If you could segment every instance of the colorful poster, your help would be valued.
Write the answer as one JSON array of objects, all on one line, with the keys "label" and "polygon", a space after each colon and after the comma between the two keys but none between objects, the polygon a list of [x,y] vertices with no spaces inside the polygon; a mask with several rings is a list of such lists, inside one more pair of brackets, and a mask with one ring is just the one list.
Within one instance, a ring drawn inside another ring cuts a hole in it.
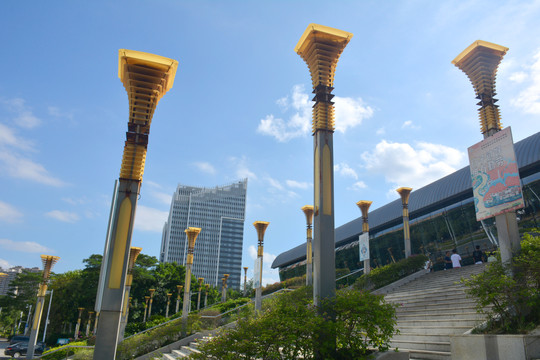
[{"label": "colorful poster", "polygon": [[369,242],[369,233],[364,233],[359,236],[359,247],[360,261],[368,260],[370,259]]},{"label": "colorful poster", "polygon": [[476,216],[479,221],[507,212],[522,208],[524,205],[517,161],[515,155],[511,129],[508,127],[472,146],[468,150]]},{"label": "colorful poster", "polygon": [[261,283],[262,273],[261,274],[262,266],[262,258],[258,257],[255,261],[254,270],[254,280],[253,288],[256,289],[261,287]]}]

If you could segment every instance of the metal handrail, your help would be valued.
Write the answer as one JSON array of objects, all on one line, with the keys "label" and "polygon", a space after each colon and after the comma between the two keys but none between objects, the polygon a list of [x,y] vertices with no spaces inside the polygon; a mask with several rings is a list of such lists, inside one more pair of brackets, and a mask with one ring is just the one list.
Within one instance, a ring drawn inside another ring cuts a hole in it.
[{"label": "metal handrail", "polygon": [[[202,315],[201,318],[209,318],[211,319],[220,317],[228,313],[239,309],[243,307],[248,305],[254,301],[255,300],[251,299],[245,304],[241,305],[237,307],[220,314],[212,316],[210,315]],[[181,317],[177,317],[162,323],[150,328],[144,330],[135,334],[131,335],[127,337],[122,340],[123,341],[132,337],[146,332],[165,325],[171,322],[180,318]],[[262,299],[272,296],[273,296],[281,292],[294,291],[291,289],[281,289],[269,294],[262,296]]]},{"label": "metal handrail", "polygon": [[336,278],[336,282],[342,279],[346,278],[359,272],[364,270],[364,268],[360,268],[362,269],[358,269],[352,272],[337,279]]}]

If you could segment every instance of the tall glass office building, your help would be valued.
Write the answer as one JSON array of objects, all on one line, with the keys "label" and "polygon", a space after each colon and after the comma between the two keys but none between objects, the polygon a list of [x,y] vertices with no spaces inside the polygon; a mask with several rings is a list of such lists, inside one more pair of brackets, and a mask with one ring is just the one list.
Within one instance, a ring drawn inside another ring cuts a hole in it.
[{"label": "tall glass office building", "polygon": [[[479,222],[476,220],[470,171],[468,166],[411,193],[409,202],[410,233],[412,253],[429,255],[434,263],[436,270],[442,268],[445,252],[456,248],[466,264],[472,264],[472,253],[478,244],[484,252],[494,249],[498,246],[497,231],[493,218]],[[405,255],[403,235],[402,203],[400,198],[369,212],[369,238],[371,267],[376,267],[403,259]],[[520,233],[528,228],[540,227],[540,132],[514,144],[525,204],[525,208],[516,211]],[[341,275],[364,267],[359,261],[358,237],[362,232],[362,218],[359,217],[335,229],[336,267]],[[279,268],[281,280],[305,274],[306,245],[303,243],[277,256],[271,268]]]},{"label": "tall glass office building", "polygon": [[230,274],[227,284],[234,289],[240,290],[245,209],[247,186],[247,179],[219,187],[208,188],[179,185],[173,196],[168,220],[165,224],[163,230],[160,261],[165,262],[174,262],[185,265],[188,246],[187,238],[184,230],[190,227],[198,227],[202,229],[196,241],[194,252],[193,274],[197,277],[203,277],[206,283],[219,287],[224,274]]}]

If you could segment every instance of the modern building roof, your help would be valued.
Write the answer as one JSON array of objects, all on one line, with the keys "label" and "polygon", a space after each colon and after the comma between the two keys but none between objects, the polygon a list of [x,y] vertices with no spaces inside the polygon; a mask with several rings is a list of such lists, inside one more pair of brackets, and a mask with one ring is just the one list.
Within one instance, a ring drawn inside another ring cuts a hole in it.
[{"label": "modern building roof", "polygon": [[[473,197],[472,186],[469,165],[411,193],[409,201],[409,216],[411,220],[427,214],[435,210]],[[521,180],[540,171],[540,132],[518,142],[514,144]],[[402,223],[402,208],[401,199],[397,199],[385,205],[370,212],[369,217],[370,232],[374,233]],[[359,217],[335,229],[335,239],[336,247],[344,245],[355,240],[362,231],[362,218]],[[272,268],[283,267],[304,260],[306,256],[306,249],[305,244],[301,244],[277,256],[272,264]]]}]

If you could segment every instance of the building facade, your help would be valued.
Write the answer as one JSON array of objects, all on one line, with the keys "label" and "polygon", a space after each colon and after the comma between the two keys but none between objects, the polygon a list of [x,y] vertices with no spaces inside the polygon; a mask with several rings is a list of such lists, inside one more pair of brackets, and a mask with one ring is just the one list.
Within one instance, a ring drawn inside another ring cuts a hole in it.
[{"label": "building facade", "polygon": [[[13,280],[15,280],[16,276],[24,271],[29,272],[38,273],[42,271],[38,267],[30,268],[25,268],[21,266],[16,266],[8,269],[4,269],[0,268],[0,272],[8,275],[4,277],[0,277],[0,296],[7,295],[10,290],[10,285]],[[16,288],[11,290],[15,295],[19,292]]]},{"label": "building facade", "polygon": [[[498,247],[497,231],[494,217],[481,221],[476,221],[473,192],[469,165],[451,174],[412,192],[409,201],[410,234],[412,254],[427,254],[435,264],[435,270],[443,269],[445,252],[455,248],[464,260],[465,265],[472,264],[472,253],[477,245],[484,251],[489,251]],[[403,234],[402,205],[401,199],[398,199],[369,212],[369,229],[370,262],[372,268],[395,262],[405,257]],[[527,229],[540,227],[540,132],[514,144],[518,164],[525,207],[516,212],[520,233]],[[358,237],[362,234],[362,217],[357,218],[335,229],[336,269],[340,269],[339,275],[346,274],[362,268],[364,264],[359,261]],[[306,245],[303,243],[277,256],[271,268],[279,268],[281,280],[305,274],[306,252]]]},{"label": "building facade", "polygon": [[219,288],[223,274],[229,274],[228,287],[240,290],[244,226],[247,186],[247,178],[234,183],[219,187],[209,188],[178,185],[171,202],[169,217],[163,228],[160,262],[175,262],[185,266],[188,247],[187,238],[184,230],[190,227],[198,227],[202,229],[195,243],[193,268],[192,272],[197,277],[203,277],[205,282]]}]

